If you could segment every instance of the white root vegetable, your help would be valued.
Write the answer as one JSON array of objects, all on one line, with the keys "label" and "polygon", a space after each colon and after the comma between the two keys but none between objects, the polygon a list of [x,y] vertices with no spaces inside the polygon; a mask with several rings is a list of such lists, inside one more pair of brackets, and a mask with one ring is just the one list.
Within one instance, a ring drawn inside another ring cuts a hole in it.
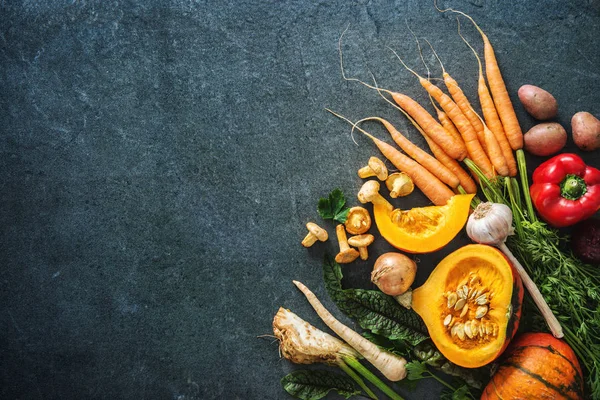
[{"label": "white root vegetable", "polygon": [[508,235],[512,234],[512,212],[508,206],[502,204],[486,202],[478,205],[473,213],[469,216],[466,228],[468,236],[474,241],[482,244],[486,244],[498,247],[507,257],[517,270],[524,284],[542,315],[545,319],[554,337],[561,339],[564,335],[561,325],[543,297],[536,285],[519,262],[505,244]]},{"label": "white root vegetable", "polygon": [[406,377],[407,372],[405,367],[406,363],[405,359],[390,352],[383,350],[356,332],[346,326],[336,319],[323,305],[314,294],[305,285],[298,281],[292,282],[300,289],[319,316],[325,323],[332,330],[358,352],[382,373],[385,377],[391,381],[399,381]]}]

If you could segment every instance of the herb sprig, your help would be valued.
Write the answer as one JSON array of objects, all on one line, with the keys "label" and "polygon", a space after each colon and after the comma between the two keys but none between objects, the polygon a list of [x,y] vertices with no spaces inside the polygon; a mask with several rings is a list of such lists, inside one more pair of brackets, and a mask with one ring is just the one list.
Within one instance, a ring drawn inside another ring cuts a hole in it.
[{"label": "herb sprig", "polygon": [[345,223],[350,209],[346,205],[346,199],[343,193],[340,189],[336,188],[325,198],[320,198],[318,202],[317,210],[322,219],[331,219],[340,223]]}]

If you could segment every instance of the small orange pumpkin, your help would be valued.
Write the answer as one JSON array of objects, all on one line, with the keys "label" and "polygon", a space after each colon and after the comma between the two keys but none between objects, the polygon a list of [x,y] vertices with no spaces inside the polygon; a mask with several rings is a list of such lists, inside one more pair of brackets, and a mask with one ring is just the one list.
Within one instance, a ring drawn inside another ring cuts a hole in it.
[{"label": "small orange pumpkin", "polygon": [[567,343],[554,337],[547,333],[525,333],[513,341],[502,358],[503,360],[482,394],[481,400],[518,399],[529,400],[546,399],[583,399],[583,377],[580,365],[574,352]]},{"label": "small orange pumpkin", "polygon": [[383,204],[373,204],[373,215],[380,234],[393,246],[408,253],[427,253],[435,251],[445,246],[460,232],[467,220],[470,208],[470,203],[474,195],[470,194],[454,195],[446,205],[415,208],[408,210],[401,210],[397,209],[391,212]]},{"label": "small orange pumpkin", "polygon": [[462,247],[447,256],[438,264],[425,283],[412,292],[412,308],[421,316],[427,327],[431,339],[442,354],[450,361],[458,365],[469,368],[476,368],[492,362],[505,350],[518,328],[523,297],[523,286],[517,271],[503,253],[494,247],[478,244],[470,244]]}]

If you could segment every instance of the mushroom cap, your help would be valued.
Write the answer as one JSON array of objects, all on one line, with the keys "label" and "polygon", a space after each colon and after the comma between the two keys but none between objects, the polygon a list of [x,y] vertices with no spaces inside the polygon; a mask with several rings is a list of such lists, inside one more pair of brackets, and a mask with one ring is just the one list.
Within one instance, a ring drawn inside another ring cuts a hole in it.
[{"label": "mushroom cap", "polygon": [[361,188],[357,196],[359,201],[364,204],[369,202],[375,197],[379,194],[380,185],[378,181],[374,180],[370,180],[365,182]]},{"label": "mushroom cap", "polygon": [[359,206],[350,208],[347,217],[345,224],[346,230],[350,234],[354,235],[366,233],[371,227],[371,218],[368,210]]},{"label": "mushroom cap", "polygon": [[358,235],[348,238],[348,244],[355,247],[365,247],[373,243],[374,239],[374,236],[370,234],[364,234],[362,235]]},{"label": "mushroom cap", "polygon": [[318,240],[322,241],[326,241],[328,239],[328,235],[327,231],[326,231],[315,223],[311,222],[306,223],[306,227],[310,233],[316,236]]},{"label": "mushroom cap", "polygon": [[348,263],[352,262],[358,258],[360,254],[357,250],[353,248],[349,248],[349,249],[342,251],[336,255],[335,260],[336,262],[341,264]]},{"label": "mushroom cap", "polygon": [[386,186],[390,192],[394,191],[394,187],[396,183],[399,183],[400,185],[398,193],[394,193],[394,196],[391,192],[389,196],[393,198],[405,196],[411,193],[414,189],[414,184],[411,178],[407,174],[403,172],[395,173],[388,176],[386,180]]},{"label": "mushroom cap", "polygon": [[383,181],[387,179],[388,175],[388,171],[383,161],[378,158],[373,156],[369,158],[368,164],[369,166],[373,171],[376,175],[378,179]]}]

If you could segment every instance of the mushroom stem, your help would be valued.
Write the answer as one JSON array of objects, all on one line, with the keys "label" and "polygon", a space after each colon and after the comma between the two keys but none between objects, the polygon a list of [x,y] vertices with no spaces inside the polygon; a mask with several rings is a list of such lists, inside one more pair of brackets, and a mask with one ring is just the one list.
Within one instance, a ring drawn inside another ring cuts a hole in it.
[{"label": "mushroom stem", "polygon": [[336,233],[338,241],[339,242],[340,252],[343,252],[349,249],[350,249],[350,247],[348,243],[345,228],[343,224],[340,224],[336,226]]},{"label": "mushroom stem", "polygon": [[360,190],[358,194],[358,200],[364,204],[370,202],[375,205],[379,205],[383,206],[388,209],[390,213],[393,209],[393,205],[387,201],[384,197],[380,195],[379,190],[380,186],[378,181],[371,180],[364,183]]},{"label": "mushroom stem", "polygon": [[302,242],[302,245],[305,247],[310,247],[318,240],[316,236],[313,234],[309,232],[305,237]]}]

